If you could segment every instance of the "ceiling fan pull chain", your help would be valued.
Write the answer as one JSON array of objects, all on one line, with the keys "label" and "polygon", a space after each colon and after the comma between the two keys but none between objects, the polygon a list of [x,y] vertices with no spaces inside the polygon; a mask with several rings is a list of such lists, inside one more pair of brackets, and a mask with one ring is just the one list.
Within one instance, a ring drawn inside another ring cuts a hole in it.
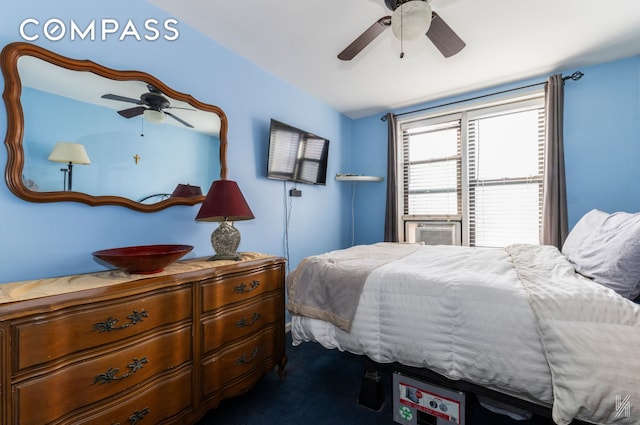
[{"label": "ceiling fan pull chain", "polygon": [[142,117],[141,122],[141,132],[140,137],[144,137],[144,120]]},{"label": "ceiling fan pull chain", "polygon": [[404,49],[403,38],[404,34],[403,21],[403,13],[400,13],[400,33],[401,49],[400,58],[402,59],[404,56]]}]

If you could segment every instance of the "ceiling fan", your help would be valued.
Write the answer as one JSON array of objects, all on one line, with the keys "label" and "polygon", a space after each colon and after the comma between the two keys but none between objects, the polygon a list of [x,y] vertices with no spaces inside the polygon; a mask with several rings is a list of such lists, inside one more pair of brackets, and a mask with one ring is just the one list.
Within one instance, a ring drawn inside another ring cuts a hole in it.
[{"label": "ceiling fan", "polygon": [[[393,12],[392,16],[384,16],[378,20],[358,37],[338,55],[339,60],[350,61],[386,29],[391,26],[395,36],[401,40],[415,37],[423,33],[427,36],[444,57],[449,57],[458,53],[466,46],[465,42],[461,39],[437,13],[432,11],[428,0],[384,0],[386,6]],[[400,58],[405,55],[401,52]]]},{"label": "ceiling fan", "polygon": [[145,118],[149,118],[151,121],[160,122],[164,120],[164,115],[169,116],[189,128],[194,128],[192,125],[166,110],[167,109],[176,109],[193,110],[188,108],[174,107],[170,106],[170,102],[157,88],[150,84],[147,84],[148,92],[141,95],[139,99],[131,98],[114,94],[106,94],[101,96],[102,98],[136,104],[141,106],[116,111],[125,118],[130,118],[144,114]]}]

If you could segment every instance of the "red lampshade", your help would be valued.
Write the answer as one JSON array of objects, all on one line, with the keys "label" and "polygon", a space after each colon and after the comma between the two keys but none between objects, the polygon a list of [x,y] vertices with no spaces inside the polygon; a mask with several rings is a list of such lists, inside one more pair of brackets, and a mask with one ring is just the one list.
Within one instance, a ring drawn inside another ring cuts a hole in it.
[{"label": "red lampshade", "polygon": [[227,180],[218,180],[213,182],[196,217],[195,221],[236,221],[253,219],[254,216],[239,188],[235,181]]},{"label": "red lampshade", "polygon": [[194,186],[187,184],[178,184],[172,193],[170,197],[190,197],[203,195],[200,186]]}]

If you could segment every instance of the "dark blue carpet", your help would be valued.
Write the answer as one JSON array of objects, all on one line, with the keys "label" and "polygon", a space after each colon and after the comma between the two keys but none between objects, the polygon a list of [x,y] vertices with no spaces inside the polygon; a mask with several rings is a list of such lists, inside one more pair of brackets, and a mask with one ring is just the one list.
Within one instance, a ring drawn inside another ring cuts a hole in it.
[{"label": "dark blue carpet", "polygon": [[197,425],[209,425],[300,424],[353,424],[372,425],[383,424],[387,425],[395,423],[392,418],[390,396],[380,412],[376,412],[359,406],[357,402],[363,370],[362,362],[358,357],[335,350],[328,350],[316,343],[305,343],[293,348],[291,344],[290,334],[287,334],[287,352],[288,360],[285,379],[280,381],[275,370],[266,375],[249,391],[241,396],[223,400],[217,409],[212,409]]},{"label": "dark blue carpet", "polygon": [[[373,411],[360,406],[357,402],[364,369],[362,361],[359,357],[336,350],[328,350],[316,343],[305,343],[293,348],[289,334],[287,334],[287,349],[288,363],[286,369],[287,374],[284,380],[279,379],[275,370],[266,375],[249,391],[243,395],[222,401],[218,408],[210,410],[197,425],[267,425],[271,424],[286,425],[390,425],[397,424],[393,420],[391,395],[392,389],[390,370],[382,373],[386,399],[381,411]],[[515,422],[504,416],[492,414],[474,403],[467,425],[543,425],[551,422],[538,420]]]}]

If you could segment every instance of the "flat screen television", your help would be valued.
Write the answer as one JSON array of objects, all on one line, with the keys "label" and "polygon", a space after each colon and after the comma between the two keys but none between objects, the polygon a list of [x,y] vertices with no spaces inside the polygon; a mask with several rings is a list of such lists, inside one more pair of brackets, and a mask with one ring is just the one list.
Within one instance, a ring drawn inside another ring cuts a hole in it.
[{"label": "flat screen television", "polygon": [[267,172],[267,178],[318,185],[326,185],[326,180],[329,144],[329,140],[272,119],[270,126],[268,163]]}]

